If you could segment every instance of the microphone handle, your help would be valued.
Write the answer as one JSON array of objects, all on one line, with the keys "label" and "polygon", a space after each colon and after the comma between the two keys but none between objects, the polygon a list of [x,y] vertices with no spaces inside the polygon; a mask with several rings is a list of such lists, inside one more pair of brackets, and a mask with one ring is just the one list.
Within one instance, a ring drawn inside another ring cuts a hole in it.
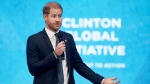
[{"label": "microphone handle", "polygon": [[[62,35],[58,35],[59,41],[59,42],[63,41],[62,39]],[[66,51],[64,51],[61,56],[62,60],[64,60],[64,52]],[[64,41],[64,42],[65,42],[66,41]]]}]

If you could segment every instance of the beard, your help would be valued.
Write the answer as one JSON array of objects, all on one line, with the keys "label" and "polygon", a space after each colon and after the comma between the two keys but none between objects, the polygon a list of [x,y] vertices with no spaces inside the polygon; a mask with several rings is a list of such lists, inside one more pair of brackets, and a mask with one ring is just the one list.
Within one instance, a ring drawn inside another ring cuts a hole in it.
[{"label": "beard", "polygon": [[61,26],[61,23],[60,22],[56,22],[55,24],[54,22],[54,26],[59,27]]},{"label": "beard", "polygon": [[62,23],[60,22],[56,22],[54,23],[47,23],[48,29],[49,29],[55,32],[59,30],[61,26]]}]

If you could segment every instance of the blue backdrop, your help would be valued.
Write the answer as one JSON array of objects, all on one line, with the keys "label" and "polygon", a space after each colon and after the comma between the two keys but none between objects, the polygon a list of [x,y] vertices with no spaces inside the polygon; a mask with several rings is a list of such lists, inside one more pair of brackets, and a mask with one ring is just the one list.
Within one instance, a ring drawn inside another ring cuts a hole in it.
[{"label": "blue backdrop", "polygon": [[[77,45],[78,50],[84,62],[91,68],[96,72],[100,74],[105,77],[116,77],[123,82],[119,84],[149,84],[150,80],[150,67],[149,69],[150,61],[150,15],[150,0],[79,0],[81,1],[75,0],[55,0],[62,5],[64,10],[63,15],[63,22],[61,30],[71,33],[73,35]],[[32,84],[33,78],[30,74],[27,67],[26,58],[26,43],[28,36],[42,30],[45,25],[42,14],[42,7],[50,0],[1,0],[0,3],[0,57],[1,55],[0,64],[0,84]],[[75,71],[75,76],[76,84],[91,84],[90,82],[79,75]]]}]

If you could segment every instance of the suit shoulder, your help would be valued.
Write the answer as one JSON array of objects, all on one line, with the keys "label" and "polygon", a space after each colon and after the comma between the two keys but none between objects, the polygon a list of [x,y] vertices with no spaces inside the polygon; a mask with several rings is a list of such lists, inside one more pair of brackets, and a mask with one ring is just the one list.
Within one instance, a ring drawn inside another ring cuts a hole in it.
[{"label": "suit shoulder", "polygon": [[38,32],[29,36],[30,37],[36,37],[40,36],[42,31],[41,31],[39,32]]},{"label": "suit shoulder", "polygon": [[42,31],[41,31],[39,32],[38,32],[29,36],[28,38],[38,38],[42,36],[42,32],[41,34]]}]

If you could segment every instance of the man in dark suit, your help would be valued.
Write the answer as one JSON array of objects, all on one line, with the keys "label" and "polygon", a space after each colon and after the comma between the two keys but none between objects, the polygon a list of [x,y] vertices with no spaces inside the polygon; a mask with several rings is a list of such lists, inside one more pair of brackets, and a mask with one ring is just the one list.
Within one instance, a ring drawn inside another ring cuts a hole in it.
[{"label": "man in dark suit", "polygon": [[[82,60],[77,51],[75,43],[73,38],[71,34],[61,31],[58,29],[61,27],[62,21],[62,14],[63,10],[60,4],[56,2],[48,2],[43,8],[43,15],[46,25],[44,29],[38,33],[35,34],[30,36],[27,41],[27,47],[26,51],[27,55],[27,62],[30,73],[34,76],[34,80],[33,84],[75,84],[74,77],[73,72],[74,74],[74,69],[82,76],[90,81],[95,84],[118,84],[119,81],[115,82],[112,81],[116,79],[117,78],[104,78],[104,77],[97,74],[88,67]],[[60,70],[58,70],[58,63],[59,65],[62,61],[61,65],[62,73],[61,77],[58,75]],[[56,41],[59,39],[60,42],[57,45]],[[61,56],[64,56],[62,60]],[[59,59],[60,57],[61,61]],[[62,83],[60,81],[61,79]],[[57,34],[59,35],[54,35]]]}]

